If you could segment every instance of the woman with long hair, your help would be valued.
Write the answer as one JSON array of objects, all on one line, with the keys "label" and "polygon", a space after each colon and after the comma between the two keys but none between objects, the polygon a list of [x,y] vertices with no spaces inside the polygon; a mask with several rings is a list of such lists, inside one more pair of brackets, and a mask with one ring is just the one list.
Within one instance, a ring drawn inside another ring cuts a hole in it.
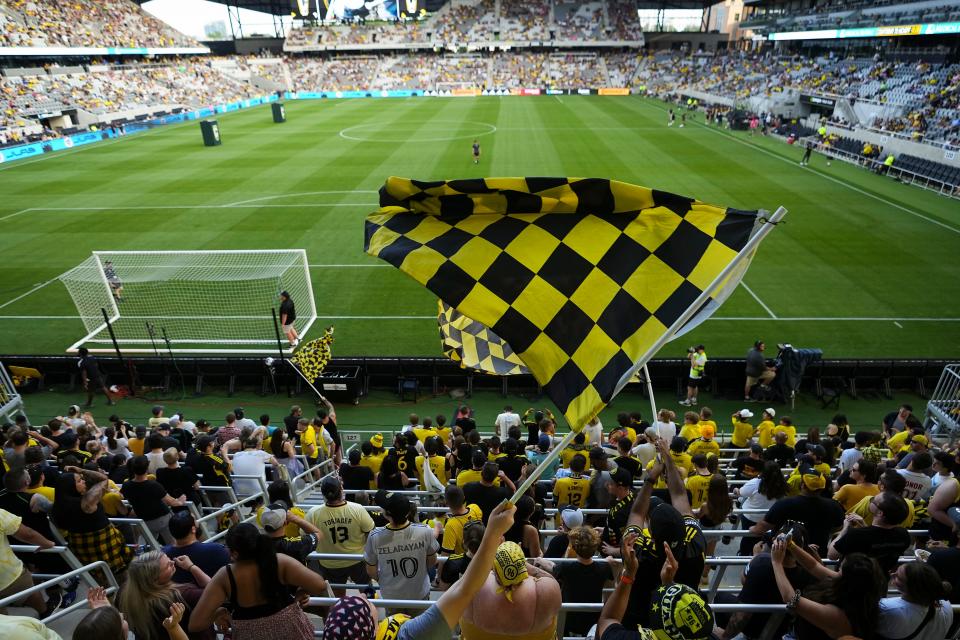
[{"label": "woman with long hair", "polygon": [[[754,526],[768,509],[778,500],[786,496],[788,492],[788,485],[777,462],[768,460],[759,476],[748,481],[738,489],[734,488],[734,494],[738,499],[741,509],[746,510],[757,511],[757,514],[740,514],[740,529],[746,530]],[[761,541],[759,537],[746,536],[741,538],[738,556],[752,556],[755,545]]]},{"label": "woman with long hair", "polygon": [[[711,477],[707,490],[706,498],[699,508],[693,512],[698,516],[702,529],[707,530],[715,530],[720,529],[733,510],[733,501],[730,496],[727,481],[724,475],[716,474]],[[719,538],[711,537],[707,542],[705,554],[710,557],[714,554]],[[708,576],[712,567],[705,565],[703,575],[704,579]]]},{"label": "woman with long hair", "polygon": [[808,447],[811,447],[815,445],[823,445],[820,434],[819,428],[815,427],[811,427],[807,433],[807,437],[797,440],[795,448],[795,457],[798,459],[808,453]]},{"label": "woman with long hair", "polygon": [[[286,469],[291,481],[305,470],[300,460],[296,457],[296,453],[294,445],[284,430],[278,429],[273,434],[270,441],[270,446],[271,452],[278,462]],[[302,483],[302,480],[298,480],[297,483]]]},{"label": "woman with long hair", "polygon": [[105,474],[68,465],[57,480],[56,491],[52,514],[57,527],[65,531],[69,548],[83,565],[105,560],[116,577],[122,575],[133,556],[133,550],[126,545],[123,535],[109,520],[103,505],[103,498],[109,487],[109,479]]},{"label": "woman with long hair", "polygon": [[128,444],[128,439],[117,434],[117,428],[112,426],[104,429],[104,436],[103,440],[106,445],[107,452],[112,456],[119,455],[123,455],[128,458],[132,456]]},{"label": "woman with long hair", "polygon": [[878,627],[887,638],[913,638],[913,640],[938,640],[947,636],[953,620],[953,612],[948,598],[951,591],[950,583],[942,581],[936,569],[923,562],[910,562],[899,565],[892,579],[892,585],[900,591],[900,596],[881,599]]},{"label": "woman with long hair", "polygon": [[[200,600],[203,590],[199,585],[207,585],[211,580],[188,556],[180,556],[172,560],[160,551],[151,551],[134,558],[128,569],[126,582],[120,594],[118,605],[136,639],[141,640],[165,640],[168,634],[162,622],[170,615],[170,606],[177,603],[185,605],[184,626],[189,624],[192,608]],[[177,584],[172,581],[176,568],[189,572],[197,584]],[[204,639],[213,640],[213,627],[209,624],[188,635],[195,640]]]},{"label": "woman with long hair", "polygon": [[377,489],[400,490],[406,489],[409,485],[409,480],[405,473],[399,470],[399,461],[396,455],[391,453],[384,457],[380,470],[377,476]]},{"label": "woman with long hair", "polygon": [[[253,524],[243,523],[230,528],[225,539],[231,556],[231,564],[219,570],[205,589],[194,611],[188,626],[190,631],[199,631],[208,627],[216,620],[223,627],[228,614],[232,638],[236,640],[260,640],[266,637],[274,637],[286,640],[314,640],[314,628],[301,609],[298,598],[325,593],[328,584],[322,577],[293,558],[276,552],[272,539],[260,533]],[[220,607],[225,602],[229,602],[229,611]]]},{"label": "woman with long hair", "polygon": [[536,503],[532,497],[524,495],[516,502],[517,510],[514,517],[514,523],[504,536],[505,540],[517,543],[521,548],[527,558],[539,558],[543,555],[540,543],[539,530],[530,522],[536,510]]},{"label": "woman with long hair", "polygon": [[[796,617],[795,634],[797,640],[819,640],[853,636],[860,638],[872,638],[877,630],[881,598],[886,590],[887,582],[876,560],[861,553],[848,554],[836,573],[783,536],[778,536],[773,545],[771,556],[775,578],[782,600]],[[798,565],[819,581],[802,592],[793,587],[784,569],[784,559],[788,553],[792,554]]]}]

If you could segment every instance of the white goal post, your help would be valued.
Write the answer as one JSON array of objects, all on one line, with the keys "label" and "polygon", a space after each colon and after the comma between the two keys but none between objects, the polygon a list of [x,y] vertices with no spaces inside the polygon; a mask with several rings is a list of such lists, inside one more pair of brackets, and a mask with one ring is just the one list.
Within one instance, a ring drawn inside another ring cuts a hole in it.
[{"label": "white goal post", "polygon": [[[88,343],[91,351],[110,351],[112,343],[107,321],[123,351],[135,353],[166,352],[168,338],[171,351],[185,353],[276,353],[278,348],[272,310],[277,310],[279,320],[280,291],[287,291],[295,306],[296,319],[293,324],[302,340],[316,319],[316,309],[306,252],[300,249],[285,250],[139,251],[96,251],[84,262],[60,276],[76,306],[87,334],[67,349],[71,352]],[[281,346],[288,351],[289,345],[281,330]]]}]

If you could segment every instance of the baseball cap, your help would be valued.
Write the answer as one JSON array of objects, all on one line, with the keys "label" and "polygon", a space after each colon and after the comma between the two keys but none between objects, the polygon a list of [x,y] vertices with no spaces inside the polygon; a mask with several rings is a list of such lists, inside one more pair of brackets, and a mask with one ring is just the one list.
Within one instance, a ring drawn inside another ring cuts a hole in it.
[{"label": "baseball cap", "polygon": [[910,442],[913,443],[920,443],[924,445],[929,445],[929,441],[927,437],[923,435],[918,434],[911,437]]},{"label": "baseball cap", "polygon": [[324,640],[373,640],[376,632],[376,624],[371,612],[367,600],[359,596],[350,596],[342,598],[332,606],[324,620],[323,633]]},{"label": "baseball cap", "polygon": [[272,503],[267,509],[263,511],[260,517],[260,521],[263,529],[269,533],[274,532],[284,527],[286,523],[286,510],[281,503]]},{"label": "baseball cap", "polygon": [[582,526],[584,518],[582,511],[578,508],[572,507],[568,507],[561,510],[560,515],[565,527],[569,529],[573,529],[577,527]]},{"label": "baseball cap", "polygon": [[405,520],[409,517],[410,509],[410,500],[405,496],[395,492],[385,492],[380,505],[386,515],[395,520]]},{"label": "baseball cap", "polygon": [[826,481],[822,474],[815,472],[803,473],[802,478],[804,485],[809,489],[813,491],[818,491],[824,489],[826,485]]},{"label": "baseball cap", "polygon": [[607,457],[606,452],[600,447],[592,447],[589,452],[588,455],[591,460],[601,460]]},{"label": "baseball cap", "polygon": [[676,508],[656,497],[651,497],[649,515],[649,530],[654,540],[658,545],[664,542],[668,543],[671,548],[676,548],[682,543],[685,537],[685,529],[683,517]]},{"label": "baseball cap", "polygon": [[379,448],[383,447],[384,440],[383,435],[378,433],[370,437],[370,442],[374,447]]},{"label": "baseball cap", "polygon": [[715,428],[711,425],[701,425],[701,437],[709,439],[713,438],[715,435]]},{"label": "baseball cap", "polygon": [[746,419],[754,417],[753,413],[747,409],[741,409],[738,413],[738,414],[742,419]]},{"label": "baseball cap", "polygon": [[618,467],[615,471],[611,473],[611,480],[617,485],[625,487],[631,487],[632,485],[633,478],[629,471],[622,467]]},{"label": "baseball cap", "polygon": [[711,608],[697,592],[689,586],[679,583],[674,583],[661,590],[654,591],[648,622],[650,629],[641,629],[641,638],[651,638],[675,640],[706,640],[711,637],[714,626],[714,618]]},{"label": "baseball cap", "polygon": [[335,476],[328,476],[323,479],[321,483],[321,493],[326,500],[338,500],[342,494],[342,485],[340,479]]},{"label": "baseball cap", "polygon": [[807,444],[807,451],[821,460],[826,457],[826,449],[821,445],[813,445]]},{"label": "baseball cap", "polygon": [[542,451],[540,452],[545,452],[549,450],[552,443],[551,437],[547,434],[540,434],[538,442],[538,448]]},{"label": "baseball cap", "polygon": [[282,296],[289,298],[290,297],[289,294],[286,290],[282,290],[279,295]]},{"label": "baseball cap", "polygon": [[772,417],[776,417],[776,410],[771,407],[772,408],[767,408],[763,411]]},{"label": "baseball cap", "polygon": [[169,424],[171,428],[179,425],[181,421],[179,415],[175,415],[171,417],[170,417],[168,421]]},{"label": "baseball cap", "polygon": [[168,422],[165,422],[158,424],[156,428],[159,431],[170,431],[171,427],[169,423]]}]

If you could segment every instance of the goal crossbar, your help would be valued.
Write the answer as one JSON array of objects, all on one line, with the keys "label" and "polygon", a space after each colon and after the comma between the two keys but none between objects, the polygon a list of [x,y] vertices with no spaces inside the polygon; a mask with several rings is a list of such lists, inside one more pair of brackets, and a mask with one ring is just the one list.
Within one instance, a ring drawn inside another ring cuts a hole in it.
[{"label": "goal crossbar", "polygon": [[[114,339],[130,353],[147,353],[165,349],[186,353],[276,353],[279,345],[273,314],[279,319],[280,291],[287,291],[295,305],[296,317],[292,324],[299,336],[305,336],[316,319],[316,307],[306,252],[301,249],[273,250],[149,251],[95,251],[87,260],[60,276],[79,312],[87,334],[68,348],[71,353],[88,343],[91,351],[108,351]],[[281,349],[290,350],[286,337],[280,334]]]}]

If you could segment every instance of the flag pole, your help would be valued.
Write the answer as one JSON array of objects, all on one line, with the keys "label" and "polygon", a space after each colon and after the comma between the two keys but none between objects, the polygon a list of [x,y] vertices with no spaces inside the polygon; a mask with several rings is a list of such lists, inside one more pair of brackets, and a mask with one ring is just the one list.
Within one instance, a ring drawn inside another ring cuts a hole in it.
[{"label": "flag pole", "polygon": [[[713,292],[733,271],[744,257],[750,254],[774,227],[788,213],[785,208],[779,207],[747,242],[736,258],[721,271],[710,285],[704,289],[698,297],[645,353],[639,361],[644,363],[643,368],[647,372],[646,363],[697,313]],[[514,504],[540,477],[548,466],[559,457],[561,451],[571,443],[576,434],[583,430],[584,425],[580,425],[579,429],[572,428],[561,441],[533,471],[507,502]],[[655,403],[652,393],[652,385],[647,374],[647,383],[651,401],[651,406],[655,412]]]},{"label": "flag pole", "polygon": [[526,492],[542,475],[552,462],[558,458],[560,454],[573,440],[577,433],[582,432],[583,426],[579,430],[571,429],[563,438],[559,444],[538,464],[523,483],[519,486],[514,494],[508,501],[511,504],[515,504]]},{"label": "flag pole", "polygon": [[660,431],[660,422],[658,419],[658,412],[652,386],[652,382],[646,362],[644,363],[643,368],[652,414],[652,418],[655,422],[656,426],[658,440],[661,436]]},{"label": "flag pole", "polygon": [[730,262],[660,337],[647,350],[638,361],[645,364],[691,319],[698,313],[700,309],[710,298],[719,285],[737,268],[742,260],[756,249],[759,244],[782,219],[788,212],[785,208],[779,207],[746,243],[735,259]]}]

